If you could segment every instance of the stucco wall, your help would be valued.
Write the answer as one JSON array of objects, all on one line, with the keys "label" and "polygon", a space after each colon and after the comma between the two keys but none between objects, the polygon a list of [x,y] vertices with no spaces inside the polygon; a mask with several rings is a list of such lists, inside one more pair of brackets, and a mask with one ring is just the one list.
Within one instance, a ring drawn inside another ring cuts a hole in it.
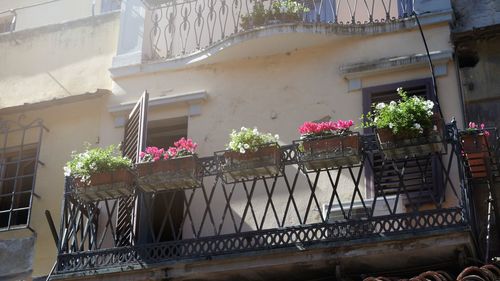
[{"label": "stucco wall", "polygon": [[456,18],[455,31],[461,32],[496,24],[500,24],[500,2],[496,0],[452,0],[452,3]]},{"label": "stucco wall", "polygon": [[0,35],[0,66],[0,87],[1,91],[0,102],[0,108],[8,107],[58,98],[90,92],[95,92],[97,88],[111,89],[111,81],[107,70],[111,64],[112,57],[116,52],[116,46],[119,23],[118,13],[113,13],[71,22],[34,29]]},{"label": "stucco wall", "polygon": [[[101,4],[102,0],[80,0],[76,1],[72,0],[56,0],[52,1],[44,0],[0,0],[0,16],[9,15],[16,15],[15,30],[17,31],[52,24],[58,24],[64,22],[70,21],[101,14],[106,11],[101,11]],[[15,11],[11,13],[2,13],[11,10]]]}]

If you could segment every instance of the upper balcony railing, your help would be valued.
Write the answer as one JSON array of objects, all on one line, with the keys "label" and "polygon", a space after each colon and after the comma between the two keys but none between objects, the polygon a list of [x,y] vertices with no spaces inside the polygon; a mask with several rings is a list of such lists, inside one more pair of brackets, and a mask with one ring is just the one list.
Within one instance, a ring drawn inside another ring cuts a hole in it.
[{"label": "upper balcony railing", "polygon": [[[109,267],[130,266],[237,253],[262,251],[298,246],[323,245],[360,239],[370,239],[374,243],[379,239],[409,233],[425,235],[436,230],[462,229],[470,224],[469,195],[470,191],[461,155],[456,126],[448,125],[442,152],[396,160],[383,158],[373,135],[362,136],[362,152],[359,164],[310,170],[297,158],[297,145],[281,146],[281,163],[277,175],[246,180],[228,181],[221,169],[219,156],[200,158],[198,162],[202,181],[198,188],[153,193],[136,190],[136,194],[116,200],[82,201],[70,192],[73,187],[70,180],[67,181],[59,239],[58,274],[101,269]],[[116,212],[121,217],[128,217],[118,226],[116,222]]]},{"label": "upper balcony railing", "polygon": [[145,32],[146,44],[149,59],[167,59],[187,55],[207,48],[218,42],[236,34],[266,26],[291,23],[334,25],[356,25],[384,23],[411,16],[413,12],[413,0],[268,0],[174,0],[170,1],[162,0],[143,0],[149,9],[146,18]]}]

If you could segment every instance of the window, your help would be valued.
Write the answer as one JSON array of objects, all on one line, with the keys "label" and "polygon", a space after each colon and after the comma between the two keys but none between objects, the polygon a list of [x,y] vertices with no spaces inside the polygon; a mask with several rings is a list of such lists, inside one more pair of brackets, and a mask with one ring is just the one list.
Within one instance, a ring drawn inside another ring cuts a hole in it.
[{"label": "window", "polygon": [[[378,152],[373,154],[372,162],[373,164],[373,170],[367,168],[367,190],[373,197],[375,194],[382,195],[394,195],[400,192],[400,180],[395,170],[405,168],[403,179],[403,183],[406,190],[415,202],[427,202],[440,195],[440,187],[441,185],[437,179],[441,178],[437,166],[438,159],[434,155],[430,166],[418,160],[412,160],[405,162],[405,160],[389,161],[390,163],[385,162],[382,154]],[[431,79],[422,79],[399,83],[368,88],[363,90],[363,110],[365,114],[370,110],[372,103],[387,102],[399,99],[396,89],[401,86],[410,95],[420,96],[429,99],[434,100],[432,81]],[[377,185],[374,184],[377,177]]]},{"label": "window", "polygon": [[10,32],[14,30],[15,26],[14,19],[14,15],[4,15],[0,14],[0,33]]},{"label": "window", "polygon": [[101,13],[111,12],[113,11],[120,10],[121,6],[121,0],[102,0],[101,5]]},{"label": "window", "polygon": [[309,1],[304,1],[304,5],[311,10],[305,14],[305,21],[310,22],[334,22],[334,17],[336,6],[336,0],[307,0]]},{"label": "window", "polygon": [[0,159],[0,229],[8,229],[27,226],[34,186],[37,160],[37,149],[38,145],[34,144],[28,146],[21,150],[11,151],[2,155]]},{"label": "window", "polygon": [[39,119],[25,125],[21,116],[17,122],[9,120],[0,120],[0,231],[5,231],[9,230],[29,227],[32,203],[33,199],[37,169],[39,162],[38,157],[43,131],[47,130],[43,125],[43,121]]}]

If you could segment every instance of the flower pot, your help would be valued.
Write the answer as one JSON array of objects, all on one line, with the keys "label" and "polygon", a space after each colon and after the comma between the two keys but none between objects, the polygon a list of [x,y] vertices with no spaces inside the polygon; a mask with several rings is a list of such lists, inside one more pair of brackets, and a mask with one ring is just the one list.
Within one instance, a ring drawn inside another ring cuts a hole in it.
[{"label": "flower pot", "polygon": [[413,134],[407,134],[403,133],[398,135],[393,134],[392,130],[387,128],[377,129],[376,132],[380,150],[381,150],[388,159],[402,159],[408,156],[412,157],[412,156],[416,157],[423,156],[444,151],[443,138],[438,125],[438,130],[433,130],[428,132],[424,132],[422,135],[416,136]]},{"label": "flower pot", "polygon": [[472,178],[483,178],[487,176],[487,162],[489,159],[489,147],[487,138],[482,132],[477,134],[462,134],[460,137],[464,156],[466,158],[470,174]]},{"label": "flower pot", "polygon": [[133,194],[133,189],[134,175],[127,169],[120,169],[112,172],[98,173],[91,175],[88,183],[81,181],[81,178],[73,178],[73,184],[74,188],[73,193],[78,197],[84,201],[96,201],[108,199],[115,199],[126,196],[129,196]]},{"label": "flower pot", "polygon": [[146,192],[156,192],[160,191],[171,190],[195,188],[201,186],[201,178],[199,174],[199,166],[197,163],[197,157],[193,155],[177,158],[137,164],[138,184],[141,189]]},{"label": "flower pot", "polygon": [[361,159],[359,134],[353,134],[346,136],[335,136],[319,138],[315,138],[299,141],[300,145],[297,154],[300,161],[308,171],[314,170],[344,166],[351,166],[359,163]]},{"label": "flower pot", "polygon": [[272,145],[259,147],[259,148],[256,152],[248,151],[245,153],[241,153],[233,151],[225,151],[223,155],[224,161],[221,168],[226,179],[230,179],[234,181],[253,179],[259,177],[274,176],[278,174],[280,170],[281,156],[280,148],[275,144]]}]

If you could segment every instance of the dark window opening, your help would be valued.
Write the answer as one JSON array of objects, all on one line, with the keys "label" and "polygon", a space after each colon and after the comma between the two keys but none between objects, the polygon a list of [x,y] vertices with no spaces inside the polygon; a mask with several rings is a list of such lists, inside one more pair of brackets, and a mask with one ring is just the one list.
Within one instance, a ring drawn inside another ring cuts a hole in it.
[{"label": "dark window opening", "polygon": [[[152,197],[151,219],[156,238],[159,242],[176,240],[182,237],[182,230],[180,229],[184,213],[184,191],[179,191],[165,192],[156,194],[154,200]],[[174,142],[183,137],[187,137],[187,117],[182,117],[163,120],[149,121],[147,133],[147,146],[154,146],[167,148],[173,146]]]},{"label": "dark window opening", "polygon": [[33,189],[34,183],[37,152],[36,145],[30,145],[29,148],[25,148],[0,154],[0,229],[9,229],[18,226],[27,226],[29,215]]},{"label": "dark window opening", "polygon": [[[404,160],[388,161],[384,161],[382,152],[374,152],[372,160],[374,170],[366,169],[367,185],[367,192],[371,197],[383,195],[387,196],[396,194],[402,192],[399,178],[395,168],[400,171],[403,166],[406,168],[403,176],[404,193],[409,196],[413,203],[424,203],[429,202],[442,195],[441,190],[442,183],[438,180],[441,176],[438,167],[438,158],[434,155],[432,160],[429,164],[424,160],[412,160],[405,162]],[[399,100],[396,89],[401,86],[410,96],[420,96],[434,101],[432,79],[422,79],[368,88],[363,90],[363,110],[365,114],[371,109],[372,104],[383,102],[387,103],[393,100]],[[370,129],[366,129],[365,133],[372,133]],[[378,185],[375,187],[375,178],[376,176]]]}]

